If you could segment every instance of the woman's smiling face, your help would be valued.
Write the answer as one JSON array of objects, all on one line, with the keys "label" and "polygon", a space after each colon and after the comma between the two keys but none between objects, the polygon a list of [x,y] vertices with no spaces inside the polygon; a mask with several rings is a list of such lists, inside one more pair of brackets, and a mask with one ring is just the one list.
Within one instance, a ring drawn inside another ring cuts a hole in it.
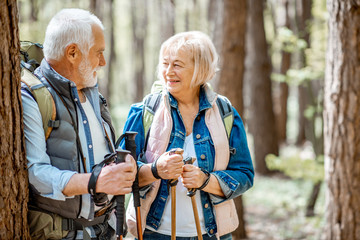
[{"label": "woman's smiling face", "polygon": [[173,54],[165,53],[163,58],[162,67],[162,73],[165,83],[167,90],[175,97],[185,91],[188,91],[191,87],[191,82],[193,77],[194,71],[194,62],[190,53],[180,48],[176,53]]}]

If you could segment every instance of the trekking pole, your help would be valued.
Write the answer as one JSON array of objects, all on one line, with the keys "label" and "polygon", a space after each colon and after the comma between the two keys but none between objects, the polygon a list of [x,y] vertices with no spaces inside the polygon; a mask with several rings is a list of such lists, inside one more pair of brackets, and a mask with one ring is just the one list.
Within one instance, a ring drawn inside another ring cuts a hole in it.
[{"label": "trekking pole", "polygon": [[[117,195],[116,197],[115,195],[116,205],[116,219],[117,217],[116,225],[116,232],[117,238],[118,240],[122,240],[125,234],[124,230],[125,216],[125,205],[124,207],[125,200],[125,196],[123,195]],[[116,164],[123,162],[125,162],[125,158],[127,154],[130,154],[130,151],[124,150],[117,150],[116,153],[117,153]]]},{"label": "trekking pole", "polygon": [[[175,240],[176,238],[176,186],[178,182],[178,179],[172,179],[167,183],[170,185],[171,189],[171,240]],[[172,149],[169,151],[169,155],[178,154],[183,154],[184,150],[180,148],[175,148],[177,149]]]},{"label": "trekking pole", "polygon": [[[195,196],[196,192],[196,189],[188,189],[187,196],[191,197],[191,201],[193,210],[196,227],[198,238],[199,240],[203,240],[201,230],[199,217],[198,213],[196,200]],[[195,158],[189,157],[183,160],[185,164],[192,164],[195,160]]]},{"label": "trekking pole", "polygon": [[[138,176],[138,172],[137,172],[135,180],[132,187],[134,202],[134,206],[136,214],[137,229],[138,237],[139,240],[143,240],[142,227],[141,219],[140,206],[141,206],[140,201],[139,187]],[[126,150],[130,151],[132,155],[136,162],[137,169],[139,168],[138,167],[136,159],[136,147],[135,138],[137,134],[137,132],[128,131],[124,133],[125,139],[125,146]]]}]

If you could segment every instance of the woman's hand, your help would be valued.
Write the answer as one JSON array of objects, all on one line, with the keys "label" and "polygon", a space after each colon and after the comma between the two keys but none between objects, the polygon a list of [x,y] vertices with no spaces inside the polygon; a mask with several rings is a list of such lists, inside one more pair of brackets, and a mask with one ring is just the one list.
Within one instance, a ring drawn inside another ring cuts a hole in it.
[{"label": "woman's hand", "polygon": [[207,178],[207,175],[198,167],[190,164],[186,164],[183,166],[182,181],[184,187],[189,188],[198,188],[203,185]]},{"label": "woman's hand", "polygon": [[158,174],[162,179],[177,179],[181,174],[183,170],[182,171],[183,164],[184,166],[182,159],[183,159],[182,154],[181,154],[166,152],[160,156],[156,163],[156,166]]}]

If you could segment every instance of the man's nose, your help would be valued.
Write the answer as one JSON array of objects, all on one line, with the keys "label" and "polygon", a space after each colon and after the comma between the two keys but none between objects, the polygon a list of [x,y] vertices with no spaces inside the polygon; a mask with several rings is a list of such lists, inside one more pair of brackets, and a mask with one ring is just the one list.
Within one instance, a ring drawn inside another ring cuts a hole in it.
[{"label": "man's nose", "polygon": [[104,55],[102,54],[99,61],[99,66],[101,66],[101,67],[106,65],[106,61]]}]

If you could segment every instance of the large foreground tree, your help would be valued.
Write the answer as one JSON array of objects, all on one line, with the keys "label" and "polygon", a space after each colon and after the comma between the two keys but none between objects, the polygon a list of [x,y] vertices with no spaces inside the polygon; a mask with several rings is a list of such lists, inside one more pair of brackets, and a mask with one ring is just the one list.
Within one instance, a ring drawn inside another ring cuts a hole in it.
[{"label": "large foreground tree", "polygon": [[0,239],[29,239],[29,233],[27,223],[28,182],[26,167],[24,139],[23,138],[22,114],[20,90],[19,36],[18,27],[18,13],[16,0],[2,0],[0,4],[0,90],[0,188]]},{"label": "large foreground tree", "polygon": [[327,58],[327,65],[325,77],[325,110],[324,115],[325,127],[324,131],[325,135],[325,165],[327,189],[327,216],[326,239],[342,239],[351,240],[360,239],[360,147],[360,0],[329,0],[327,4],[328,10],[330,15],[329,20],[329,34]]}]

